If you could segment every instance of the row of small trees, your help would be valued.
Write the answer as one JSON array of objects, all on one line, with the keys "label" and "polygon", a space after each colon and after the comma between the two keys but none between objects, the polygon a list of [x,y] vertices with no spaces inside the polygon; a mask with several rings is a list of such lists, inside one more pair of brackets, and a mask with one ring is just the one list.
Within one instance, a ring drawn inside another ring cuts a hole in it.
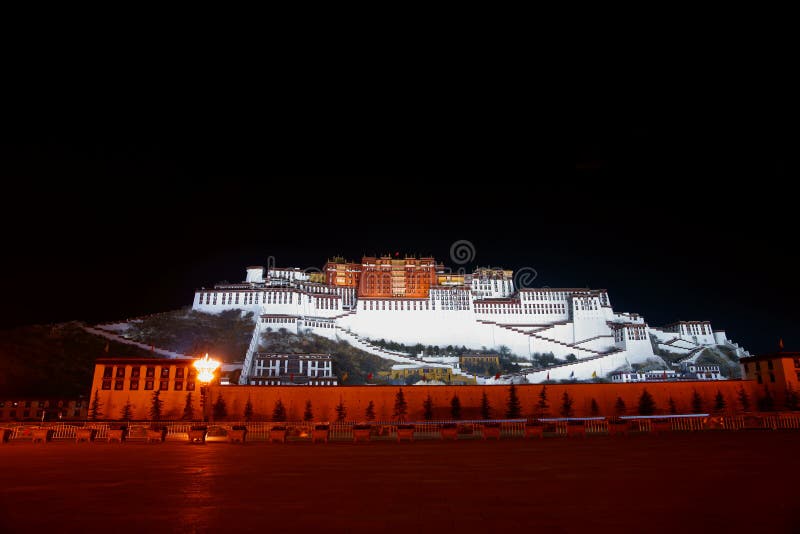
[{"label": "row of small trees", "polygon": [[[515,385],[511,384],[508,390],[508,397],[503,415],[509,419],[522,418],[522,405]],[[654,397],[644,388],[637,402],[636,412],[640,415],[654,415],[658,409]],[[547,386],[543,385],[531,412],[534,417],[543,417],[551,415]],[[408,412],[408,405],[401,387],[395,395],[393,419],[405,420]],[[561,397],[557,415],[571,418],[574,414],[574,400],[566,390]],[[163,402],[160,398],[160,391],[154,391],[148,413],[151,420],[160,420],[163,415]],[[220,420],[228,417],[227,404],[219,393],[212,407],[213,419]],[[491,405],[485,391],[481,397],[480,410],[481,419],[489,419],[499,414]],[[701,395],[694,389],[690,403],[692,413],[705,413],[709,408]],[[279,398],[274,404],[271,416],[271,421],[287,421],[287,410]],[[765,395],[757,400],[758,411],[774,411],[774,399],[766,388]],[[96,390],[89,411],[89,419],[95,420],[103,417],[98,391]],[[450,401],[450,417],[456,420],[461,419],[462,409],[460,398],[455,393]],[[192,393],[188,391],[181,419],[190,420],[195,418]],[[728,401],[719,389],[714,399],[712,412],[724,412],[728,407]],[[749,411],[751,406],[750,398],[742,385],[737,394],[737,401],[743,411]],[[434,415],[434,400],[428,395],[422,405],[424,420],[432,420]],[[790,388],[787,392],[787,409],[797,410],[800,404],[797,394]],[[337,421],[345,421],[349,412],[341,397],[335,408]],[[622,397],[617,397],[614,407],[615,415],[626,415],[629,409]],[[303,421],[314,421],[313,403],[307,399],[303,415]],[[129,420],[134,416],[129,399],[121,410],[120,419]],[[370,400],[364,414],[364,420],[375,421],[375,403]],[[249,397],[242,414],[245,421],[250,421],[254,414],[252,402]],[[596,399],[591,398],[589,410],[591,416],[599,416],[601,411]],[[666,409],[671,414],[679,413],[674,399],[669,396]]]}]

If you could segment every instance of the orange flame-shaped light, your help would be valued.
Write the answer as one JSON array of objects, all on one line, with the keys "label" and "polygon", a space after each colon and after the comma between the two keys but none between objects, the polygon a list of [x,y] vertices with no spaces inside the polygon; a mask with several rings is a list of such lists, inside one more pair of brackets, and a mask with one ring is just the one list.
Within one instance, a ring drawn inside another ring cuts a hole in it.
[{"label": "orange flame-shaped light", "polygon": [[206,353],[204,358],[198,359],[194,362],[194,366],[198,371],[198,380],[202,383],[210,383],[213,379],[215,370],[220,366],[220,362],[214,359],[210,359],[208,353]]}]

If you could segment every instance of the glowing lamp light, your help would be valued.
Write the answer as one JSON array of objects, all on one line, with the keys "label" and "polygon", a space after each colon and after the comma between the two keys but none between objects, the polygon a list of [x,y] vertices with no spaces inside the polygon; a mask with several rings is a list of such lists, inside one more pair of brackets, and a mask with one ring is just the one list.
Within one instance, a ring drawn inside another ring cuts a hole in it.
[{"label": "glowing lamp light", "polygon": [[195,361],[194,366],[198,372],[198,380],[202,383],[208,383],[212,381],[214,377],[214,371],[220,366],[220,362],[216,360],[210,359],[208,353],[206,353],[204,358]]}]

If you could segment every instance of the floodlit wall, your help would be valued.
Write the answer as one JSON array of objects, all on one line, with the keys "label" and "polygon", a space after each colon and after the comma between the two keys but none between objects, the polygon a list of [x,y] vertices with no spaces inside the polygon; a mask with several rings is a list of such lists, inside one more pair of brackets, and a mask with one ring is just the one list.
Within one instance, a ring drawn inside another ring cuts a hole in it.
[{"label": "floodlit wall", "polygon": [[[482,393],[486,393],[493,411],[491,416],[501,418],[505,416],[509,386],[416,386],[345,386],[333,387],[281,386],[269,387],[247,386],[212,386],[210,394],[215,401],[220,394],[228,407],[229,419],[241,419],[244,407],[249,397],[257,418],[269,419],[276,402],[279,398],[286,408],[289,419],[301,420],[306,401],[311,400],[315,420],[326,421],[337,418],[335,408],[341,400],[347,410],[347,420],[363,420],[369,401],[373,401],[377,420],[389,420],[393,418],[395,398],[398,391],[402,389],[408,408],[407,420],[423,420],[423,403],[429,394],[434,404],[434,419],[450,419],[450,401],[457,394],[462,404],[462,419],[479,418]],[[729,409],[740,410],[737,398],[740,387],[744,387],[750,397],[751,407],[755,407],[755,394],[763,395],[763,390],[757,388],[753,381],[718,381],[714,382],[693,381],[689,382],[659,382],[628,384],[547,384],[546,388],[550,416],[558,416],[564,391],[568,393],[574,403],[575,416],[590,416],[591,399],[595,399],[602,415],[616,415],[614,408],[618,396],[623,399],[631,416],[635,414],[642,391],[646,389],[654,398],[658,413],[668,413],[668,399],[672,397],[680,414],[691,412],[693,390],[697,390],[703,399],[705,410],[712,411],[717,390],[723,393]],[[543,385],[517,385],[516,390],[521,402],[523,417],[535,416],[534,406]]]}]

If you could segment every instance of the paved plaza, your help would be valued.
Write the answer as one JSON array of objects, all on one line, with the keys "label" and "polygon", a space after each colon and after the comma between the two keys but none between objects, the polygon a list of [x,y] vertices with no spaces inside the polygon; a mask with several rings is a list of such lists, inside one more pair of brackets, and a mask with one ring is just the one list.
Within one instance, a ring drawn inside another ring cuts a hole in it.
[{"label": "paved plaza", "polygon": [[244,444],[126,443],[122,444],[55,442],[40,444],[17,442],[0,445],[0,532],[282,532],[291,531],[356,532],[410,531],[423,532],[496,532],[523,527],[538,532],[616,531],[741,532],[791,532],[800,529],[800,501],[797,490],[800,470],[800,431],[705,432],[660,435],[489,441],[421,442]]}]

